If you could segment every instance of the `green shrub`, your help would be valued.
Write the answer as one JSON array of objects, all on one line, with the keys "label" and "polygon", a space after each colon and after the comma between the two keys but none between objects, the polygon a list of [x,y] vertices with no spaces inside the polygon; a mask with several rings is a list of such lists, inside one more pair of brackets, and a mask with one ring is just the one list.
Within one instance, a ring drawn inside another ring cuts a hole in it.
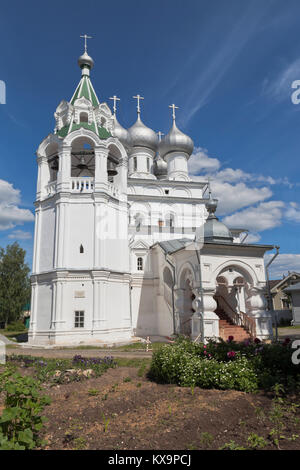
[{"label": "green shrub", "polygon": [[172,345],[166,345],[153,353],[149,376],[158,382],[175,384],[192,387],[197,386],[204,388],[233,389],[249,392],[253,392],[259,388],[270,389],[276,384],[282,384],[288,389],[295,389],[299,383],[299,368],[293,364],[291,360],[292,352],[289,343],[263,344],[258,341],[254,342],[247,341],[243,343],[237,343],[233,341],[210,342],[206,345],[196,343],[181,337]]},{"label": "green shrub", "polygon": [[21,450],[32,449],[42,444],[39,438],[39,433],[43,426],[44,419],[40,414],[46,405],[50,403],[49,397],[39,395],[41,388],[38,382],[34,379],[30,377],[23,377],[9,368],[0,375],[0,392],[3,392],[5,396],[5,408],[0,418],[0,450]]},{"label": "green shrub", "polygon": [[26,329],[25,325],[20,321],[15,321],[17,322],[13,322],[7,325],[6,330],[6,331],[10,332],[14,331],[18,332],[21,331],[25,331]]}]

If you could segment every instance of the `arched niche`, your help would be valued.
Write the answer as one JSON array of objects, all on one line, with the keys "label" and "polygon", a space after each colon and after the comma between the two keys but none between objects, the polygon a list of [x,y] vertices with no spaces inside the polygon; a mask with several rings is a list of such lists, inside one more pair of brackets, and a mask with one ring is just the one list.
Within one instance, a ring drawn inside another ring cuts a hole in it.
[{"label": "arched niche", "polygon": [[58,145],[59,144],[55,142],[51,142],[46,148],[45,150],[45,154],[47,158],[49,169],[50,182],[58,180],[57,179],[57,175],[59,168]]},{"label": "arched niche", "polygon": [[93,140],[87,136],[81,136],[72,140],[71,147],[71,177],[95,177],[95,144]]},{"label": "arched niche", "polygon": [[122,159],[122,155],[120,150],[116,144],[112,143],[108,145],[107,167],[108,179],[108,181],[113,182],[117,182],[120,176],[120,169],[118,168],[120,164]]}]

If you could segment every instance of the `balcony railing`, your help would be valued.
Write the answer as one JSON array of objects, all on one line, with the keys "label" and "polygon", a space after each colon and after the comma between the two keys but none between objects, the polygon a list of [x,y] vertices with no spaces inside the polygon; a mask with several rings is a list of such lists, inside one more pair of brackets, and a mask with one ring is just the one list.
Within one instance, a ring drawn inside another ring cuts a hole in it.
[{"label": "balcony railing", "polygon": [[[90,177],[71,177],[70,182],[70,188],[71,192],[80,193],[90,193],[94,192],[94,178]],[[50,197],[56,193],[57,189],[57,181],[52,181],[46,186],[46,190],[47,196],[45,197]],[[107,184],[107,190],[111,195],[115,197],[119,197],[120,193],[119,189],[115,187],[113,183],[109,182]]]},{"label": "balcony railing", "polygon": [[47,195],[49,197],[56,193],[56,181],[52,181],[54,182],[50,182],[46,187]]},{"label": "balcony railing", "polygon": [[94,178],[84,177],[86,178],[80,177],[72,177],[71,180],[71,188],[72,192],[76,192],[80,193],[85,192],[93,192],[94,188]]}]

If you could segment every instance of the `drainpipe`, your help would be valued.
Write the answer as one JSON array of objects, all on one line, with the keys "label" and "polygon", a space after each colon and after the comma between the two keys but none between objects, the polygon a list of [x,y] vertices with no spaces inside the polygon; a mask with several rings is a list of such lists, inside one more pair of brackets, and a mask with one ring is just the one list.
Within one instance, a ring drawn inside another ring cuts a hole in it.
[{"label": "drainpipe", "polygon": [[175,267],[168,258],[168,254],[166,252],[165,257],[165,259],[167,263],[171,266],[173,273],[172,293],[172,304],[173,322],[173,335],[175,335],[177,334],[176,330],[175,313],[175,306],[174,291],[176,274]]},{"label": "drainpipe", "polygon": [[278,341],[278,331],[277,316],[277,312],[274,316],[274,310],[272,298],[271,293],[269,275],[269,271],[268,269],[275,259],[279,254],[279,251],[280,247],[278,246],[273,246],[273,249],[276,249],[276,252],[271,259],[267,264],[265,268],[266,270],[267,283],[268,297],[268,304],[269,310],[274,318],[275,322],[275,341]]},{"label": "drainpipe", "polygon": [[[201,311],[203,319],[204,319],[204,309],[203,292],[202,275],[201,269],[200,258],[200,250],[197,250],[197,248],[195,249],[196,253],[199,267],[199,277],[200,291],[201,307]],[[204,336],[203,339],[204,340],[205,340]]]}]

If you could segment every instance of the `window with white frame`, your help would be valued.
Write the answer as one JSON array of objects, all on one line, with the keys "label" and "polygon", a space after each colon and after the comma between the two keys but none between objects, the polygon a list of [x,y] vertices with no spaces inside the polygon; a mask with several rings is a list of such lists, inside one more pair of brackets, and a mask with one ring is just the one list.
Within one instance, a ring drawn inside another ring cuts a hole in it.
[{"label": "window with white frame", "polygon": [[137,260],[137,270],[139,271],[143,271],[143,259],[142,257],[138,257]]},{"label": "window with white frame", "polygon": [[84,328],[84,311],[75,311],[75,320],[74,324],[75,328]]}]

